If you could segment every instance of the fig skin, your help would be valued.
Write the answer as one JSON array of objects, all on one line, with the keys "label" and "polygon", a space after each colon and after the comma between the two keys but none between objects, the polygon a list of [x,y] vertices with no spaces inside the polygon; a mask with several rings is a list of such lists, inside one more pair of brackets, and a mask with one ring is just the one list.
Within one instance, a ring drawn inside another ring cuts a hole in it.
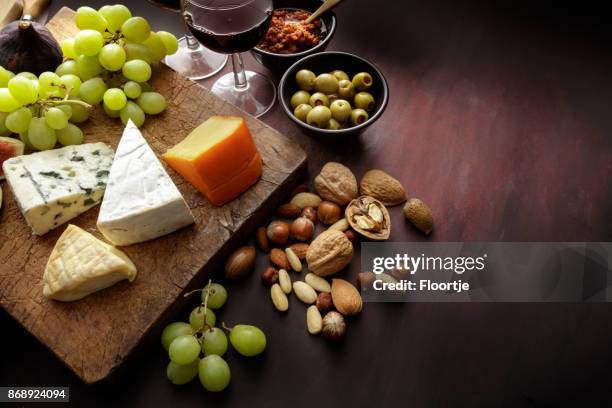
[{"label": "fig skin", "polygon": [[63,55],[60,46],[48,29],[43,25],[33,21],[25,20],[13,22],[4,27],[0,32],[0,65],[16,74],[20,72],[30,72],[38,76],[43,72],[48,71],[54,72],[57,67],[62,63]]}]

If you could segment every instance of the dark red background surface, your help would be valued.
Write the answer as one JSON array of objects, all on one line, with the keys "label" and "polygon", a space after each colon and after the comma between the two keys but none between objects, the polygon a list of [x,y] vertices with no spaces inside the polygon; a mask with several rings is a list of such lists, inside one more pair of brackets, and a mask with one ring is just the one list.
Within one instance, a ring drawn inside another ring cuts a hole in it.
[{"label": "dark red background surface", "polygon": [[[344,162],[359,176],[369,168],[383,168],[402,180],[409,194],[428,202],[437,220],[432,239],[443,241],[481,240],[520,241],[612,241],[612,114],[612,56],[604,10],[591,1],[564,6],[558,3],[451,1],[385,1],[349,0],[338,9],[339,30],[329,49],[353,52],[377,63],[389,80],[392,100],[384,117],[359,139],[338,146],[309,139],[277,107],[263,119],[308,149],[311,176],[328,160]],[[253,360],[228,355],[233,377],[231,388],[219,395],[207,394],[197,382],[178,389],[165,380],[166,355],[154,338],[109,382],[87,387],[9,317],[0,311],[2,354],[0,385],[70,385],[74,406],[234,406],[296,407],[409,405],[414,406],[505,406],[558,405],[569,402],[610,405],[612,311],[609,305],[551,304],[447,304],[367,305],[363,315],[350,321],[347,340],[341,347],[330,347],[323,339],[309,336],[304,329],[305,308],[293,297],[289,314],[281,317],[272,308],[266,291],[255,277],[230,286],[230,302],[219,317],[229,323],[254,323],[265,329],[270,341],[266,354]],[[143,1],[128,1],[134,12],[150,18],[155,28],[181,33],[179,15],[161,11]],[[403,221],[400,209],[393,212],[393,241],[422,240],[421,236]],[[54,0],[52,10],[85,3],[73,0]],[[248,56],[248,68],[265,71]],[[88,1],[87,5],[100,6],[103,1]],[[359,271],[356,262],[348,277]]]}]

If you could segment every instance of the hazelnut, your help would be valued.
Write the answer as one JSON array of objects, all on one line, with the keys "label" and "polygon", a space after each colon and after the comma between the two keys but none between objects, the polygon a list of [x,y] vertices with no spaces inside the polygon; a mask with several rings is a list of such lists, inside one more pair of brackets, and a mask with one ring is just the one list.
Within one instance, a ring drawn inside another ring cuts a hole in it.
[{"label": "hazelnut", "polygon": [[345,236],[349,239],[349,241],[353,244],[357,243],[358,239],[358,235],[356,234],[354,230],[348,230],[344,232]]},{"label": "hazelnut", "polygon": [[268,286],[271,286],[278,281],[279,275],[278,271],[274,268],[273,267],[269,267],[261,273],[261,278],[263,283]]},{"label": "hazelnut", "polygon": [[305,217],[300,217],[293,221],[290,228],[291,236],[300,241],[308,241],[312,238],[314,231],[314,223],[309,219]]},{"label": "hazelnut", "polygon": [[266,234],[268,239],[273,243],[277,245],[284,245],[287,243],[289,236],[289,226],[285,221],[274,221],[268,225]]},{"label": "hazelnut", "polygon": [[336,222],[340,219],[342,215],[342,211],[341,207],[337,204],[328,201],[324,201],[320,203],[318,209],[317,214],[319,221],[326,225],[330,225]]},{"label": "hazelnut", "polygon": [[372,272],[362,272],[357,275],[357,286],[362,292],[366,292],[367,291],[371,288],[373,284],[376,279],[376,275]]},{"label": "hazelnut", "polygon": [[317,210],[316,210],[312,207],[307,207],[303,209],[302,214],[301,212],[302,217],[305,217],[309,219],[314,223],[317,221]]},{"label": "hazelnut", "polygon": [[318,296],[316,302],[316,306],[318,310],[322,313],[325,313],[329,311],[333,308],[333,304],[332,300],[331,293],[325,292],[321,292]]},{"label": "hazelnut", "polygon": [[344,317],[339,313],[335,311],[329,311],[323,319],[323,323],[322,332],[325,338],[332,341],[338,341],[342,340],[346,332],[346,325]]},{"label": "hazelnut", "polygon": [[268,239],[267,236],[266,228],[264,227],[259,227],[256,232],[256,242],[259,248],[262,252],[267,253],[270,251],[270,244]]}]

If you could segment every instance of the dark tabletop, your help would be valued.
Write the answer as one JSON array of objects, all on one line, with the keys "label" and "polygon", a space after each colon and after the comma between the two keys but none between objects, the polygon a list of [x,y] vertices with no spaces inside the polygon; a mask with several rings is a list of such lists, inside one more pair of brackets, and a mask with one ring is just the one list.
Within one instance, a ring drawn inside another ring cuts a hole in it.
[{"label": "dark tabletop", "polygon": [[[409,195],[423,199],[432,208],[436,223],[432,240],[563,241],[612,241],[612,56],[605,12],[593,2],[575,2],[566,7],[556,2],[502,2],[434,0],[390,1],[349,0],[338,8],[339,30],[329,49],[353,52],[377,63],[390,81],[391,99],[386,115],[358,140],[337,146],[306,138],[278,107],[262,119],[290,137],[309,151],[309,174],[314,175],[326,160],[347,163],[359,177],[368,168],[383,168],[403,181]],[[87,387],[2,310],[0,316],[2,350],[0,385],[70,385],[72,405],[89,407],[216,406],[314,407],[343,406],[557,406],[562,403],[610,405],[612,312],[608,304],[435,304],[367,305],[362,316],[350,320],[347,340],[334,348],[321,338],[308,335],[304,328],[305,308],[293,297],[288,315],[281,316],[273,310],[266,291],[255,276],[229,287],[231,300],[219,317],[229,323],[253,323],[265,329],[270,343],[265,354],[252,360],[228,354],[233,379],[229,390],[216,396],[204,391],[197,380],[185,387],[175,387],[164,378],[167,358],[156,337],[148,340],[110,381]],[[179,15],[162,11],[141,0],[124,2],[151,21],[154,28],[182,33]],[[400,209],[393,209],[393,241],[424,239],[404,221]],[[103,5],[104,1],[53,0],[52,14],[62,6]],[[245,59],[248,68],[265,72],[250,56]],[[353,276],[360,266],[357,260],[346,276]],[[176,317],[185,319],[187,309]]]}]

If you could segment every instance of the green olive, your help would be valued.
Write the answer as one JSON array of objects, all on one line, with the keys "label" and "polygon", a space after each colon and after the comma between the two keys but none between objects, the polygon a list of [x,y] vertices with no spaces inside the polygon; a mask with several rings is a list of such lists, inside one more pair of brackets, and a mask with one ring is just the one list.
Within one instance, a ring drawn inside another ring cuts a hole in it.
[{"label": "green olive", "polygon": [[325,106],[329,107],[330,101],[329,103],[329,98],[324,94],[320,92],[313,93],[309,100],[309,104],[314,107],[319,106]]},{"label": "green olive", "polygon": [[339,94],[330,94],[332,95],[327,95],[330,105],[335,101],[339,99],[340,99],[338,95]]},{"label": "green olive", "polygon": [[329,108],[325,106],[317,106],[312,109],[307,115],[307,123],[312,126],[324,129],[327,128],[331,118],[331,112]]},{"label": "green olive", "polygon": [[315,90],[315,83],[316,75],[310,70],[303,69],[298,71],[295,78],[298,86],[301,90],[310,91]]},{"label": "green olive", "polygon": [[339,82],[339,86],[338,93],[339,97],[346,100],[352,100],[355,94],[355,88],[353,84],[350,80],[343,80]]},{"label": "green olive", "polygon": [[315,82],[315,86],[316,90],[323,93],[327,95],[335,93],[338,90],[339,82],[337,78],[330,74],[321,74],[316,78]]},{"label": "green olive", "polygon": [[311,96],[308,92],[304,91],[298,91],[292,96],[290,102],[293,109],[302,104],[308,104]]},{"label": "green olive", "polygon": [[327,129],[330,130],[337,130],[341,129],[341,125],[338,121],[333,118],[331,118],[328,125]]},{"label": "green olive", "polygon": [[373,80],[372,76],[369,73],[365,72],[361,72],[363,73],[359,73],[354,76],[352,82],[354,86],[357,91],[366,91],[372,86]]},{"label": "green olive", "polygon": [[330,73],[334,76],[338,79],[338,81],[344,80],[348,80],[350,79],[347,73],[341,70],[336,70]]},{"label": "green olive", "polygon": [[365,122],[369,119],[369,115],[368,114],[365,110],[361,109],[353,109],[350,116],[350,121],[351,125],[356,126],[361,124]]},{"label": "green olive", "polygon": [[375,101],[373,97],[370,93],[366,92],[361,92],[354,96],[354,104],[355,108],[359,108],[368,111],[372,111],[375,106]]},{"label": "green olive", "polygon": [[330,106],[330,110],[334,119],[341,123],[346,122],[350,118],[352,110],[351,106],[349,102],[345,100],[340,99],[333,102]]},{"label": "green olive", "polygon": [[299,104],[294,110],[294,115],[300,120],[306,123],[306,119],[309,112],[313,109],[311,105],[307,104]]}]

